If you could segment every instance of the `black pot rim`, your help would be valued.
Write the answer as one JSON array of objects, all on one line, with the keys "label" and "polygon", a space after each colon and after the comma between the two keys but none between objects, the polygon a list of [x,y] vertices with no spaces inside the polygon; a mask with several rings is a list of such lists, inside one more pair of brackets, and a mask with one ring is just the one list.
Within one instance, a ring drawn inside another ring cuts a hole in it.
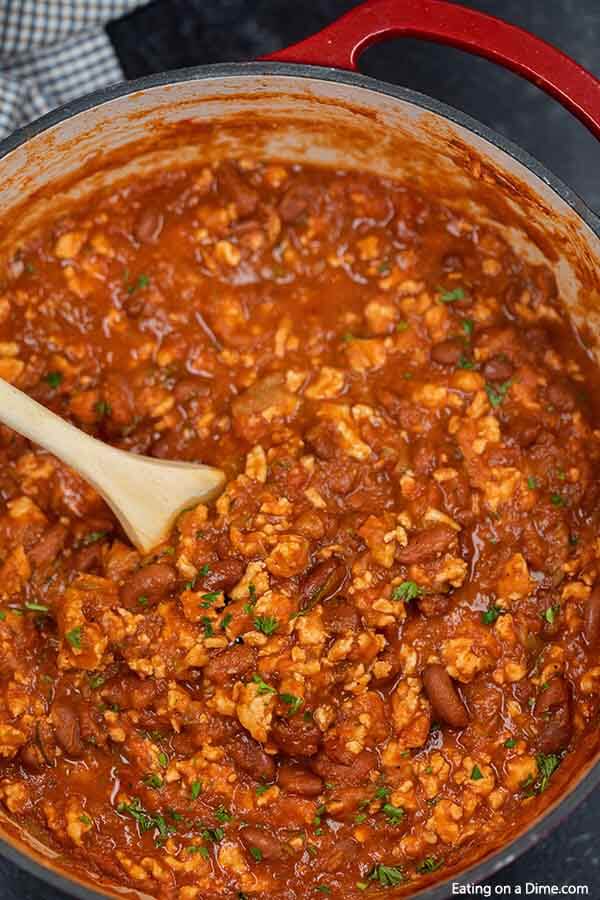
[{"label": "black pot rim", "polygon": [[[417,91],[394,85],[357,73],[311,65],[259,61],[198,66],[149,75],[129,82],[121,82],[85,95],[48,113],[13,133],[0,143],[0,160],[37,135],[75,116],[105,103],[139,91],[189,81],[245,75],[282,76],[322,80],[366,89],[411,103],[461,126],[499,148],[545,182],[585,223],[600,239],[600,219],[570,187],[522,148],[465,113]],[[573,811],[600,782],[600,759],[598,759],[572,789],[515,839],[468,868],[412,895],[422,900],[447,900],[451,893],[453,883],[463,885],[477,883],[495,874],[535,845]],[[81,900],[106,900],[107,895],[77,882],[43,864],[4,840],[0,839],[0,853],[21,868],[56,888]]]}]

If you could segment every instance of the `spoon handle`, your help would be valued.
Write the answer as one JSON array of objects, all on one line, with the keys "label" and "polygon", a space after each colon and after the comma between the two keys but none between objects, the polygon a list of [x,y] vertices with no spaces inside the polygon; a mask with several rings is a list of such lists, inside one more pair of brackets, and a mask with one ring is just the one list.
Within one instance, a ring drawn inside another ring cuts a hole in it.
[{"label": "spoon handle", "polygon": [[204,465],[158,460],[117,449],[87,434],[55,414],[20,390],[0,379],[0,421],[50,452],[79,473],[95,488],[111,508],[136,547],[146,553],[167,537],[176,516],[186,507],[212,499],[222,489],[225,478],[219,469]]}]

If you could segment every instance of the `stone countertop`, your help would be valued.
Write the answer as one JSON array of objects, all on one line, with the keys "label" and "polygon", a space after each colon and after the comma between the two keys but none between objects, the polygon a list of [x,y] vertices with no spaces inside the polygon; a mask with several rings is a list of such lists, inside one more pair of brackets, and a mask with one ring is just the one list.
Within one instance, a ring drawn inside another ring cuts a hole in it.
[{"label": "stone countertop", "polygon": [[[600,156],[597,143],[583,126],[535,87],[485,61],[445,47],[406,39],[370,49],[361,60],[361,70],[375,77],[418,90],[465,111],[521,145],[579,193],[588,205],[600,213]],[[108,28],[129,79],[157,71],[198,64],[249,59],[282,47],[312,33],[357,4],[348,0],[313,0],[307,3],[291,3],[287,0],[157,0]],[[588,886],[588,900],[600,900],[600,849],[598,822],[600,815],[600,792],[588,798],[560,827],[486,883],[493,897],[495,886],[510,885],[513,894],[519,885],[525,897],[527,884]],[[594,0],[469,0],[469,5],[521,25],[557,45],[600,77],[600,1]],[[0,858],[0,900],[67,900],[67,895],[45,885]]]}]

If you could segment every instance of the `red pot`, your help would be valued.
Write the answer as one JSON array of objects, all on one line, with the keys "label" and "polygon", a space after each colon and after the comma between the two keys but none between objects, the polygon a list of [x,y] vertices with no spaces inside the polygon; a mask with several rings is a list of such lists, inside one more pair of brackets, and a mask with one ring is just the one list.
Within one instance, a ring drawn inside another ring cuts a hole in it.
[{"label": "red pot", "polygon": [[[228,155],[248,155],[358,168],[415,181],[415,185],[434,189],[441,199],[495,223],[525,257],[545,260],[554,270],[562,297],[576,321],[585,321],[590,332],[600,331],[600,221],[570,189],[519,148],[463,114],[422,95],[356,74],[356,61],[366,47],[389,37],[412,36],[445,43],[503,64],[543,88],[583,121],[600,139],[600,82],[554,47],[510,24],[445,0],[369,0],[313,37],[256,63],[207,66],[156,75],[91,94],[48,115],[10,137],[0,145],[0,179],[3,184],[0,241],[0,252],[11,245],[43,216],[65,209],[72,200],[133,173],[196,158],[215,159]],[[534,844],[600,782],[600,762],[594,762],[597,749],[592,739],[581,753],[581,772],[539,819],[511,842],[451,880],[467,884],[486,878]],[[66,872],[59,857],[17,829],[0,813],[1,850],[6,856],[48,882],[77,897],[92,898],[117,894],[112,885],[85,872]],[[436,900],[450,895],[448,879],[420,892],[419,897]]]}]

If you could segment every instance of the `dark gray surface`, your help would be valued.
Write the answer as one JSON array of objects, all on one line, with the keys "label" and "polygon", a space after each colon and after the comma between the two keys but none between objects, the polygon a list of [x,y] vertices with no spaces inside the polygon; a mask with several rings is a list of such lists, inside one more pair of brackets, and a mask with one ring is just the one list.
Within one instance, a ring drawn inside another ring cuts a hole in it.
[{"label": "dark gray surface", "polygon": [[[600,213],[600,155],[598,144],[577,121],[536,88],[486,62],[456,51],[412,40],[403,40],[370,49],[360,62],[362,71],[384,80],[414,88],[463,110],[520,144],[575,189],[590,206]],[[159,0],[109,27],[128,77],[195,64],[251,59],[307,36],[357,4],[346,0],[315,0],[309,3],[277,0]],[[518,884],[526,897],[526,883],[587,886],[589,900],[600,900],[599,795],[589,798],[570,819],[538,845],[486,883],[492,891],[496,885],[512,885],[513,894]],[[471,0],[469,5],[512,21],[556,44],[600,77],[600,0]],[[0,859],[0,899],[5,900],[65,900],[66,895],[44,885]]]}]

